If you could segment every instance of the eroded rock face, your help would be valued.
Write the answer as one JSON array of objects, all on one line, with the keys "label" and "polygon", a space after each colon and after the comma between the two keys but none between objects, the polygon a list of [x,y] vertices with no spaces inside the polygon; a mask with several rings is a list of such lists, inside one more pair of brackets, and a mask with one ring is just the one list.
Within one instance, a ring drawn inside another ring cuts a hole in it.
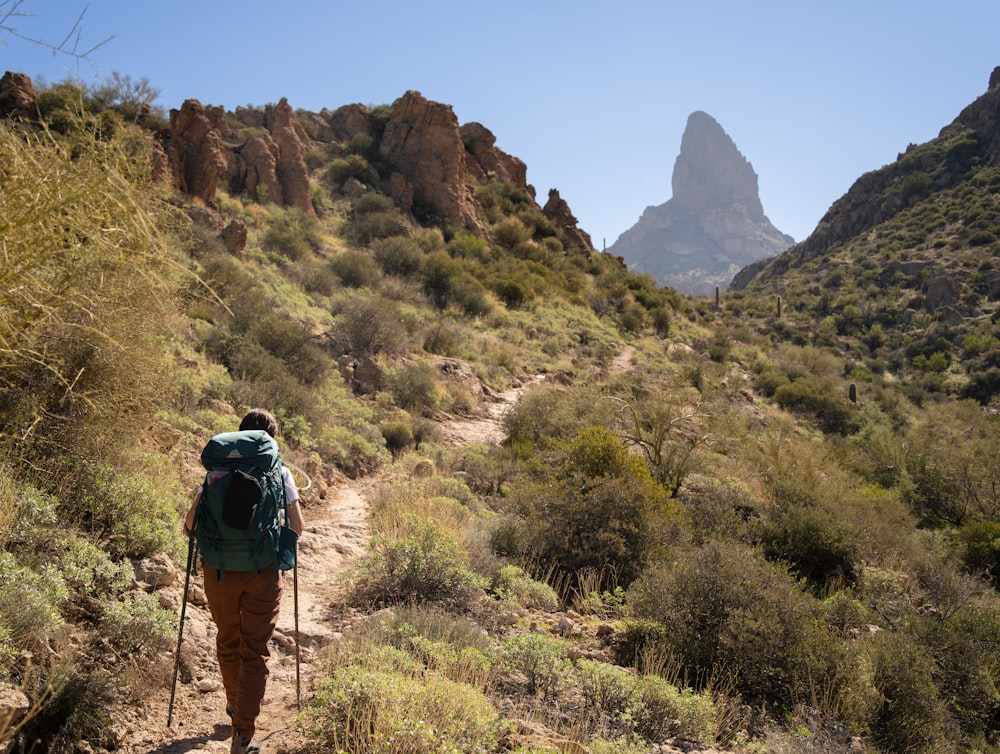
[{"label": "eroded rock face", "polygon": [[309,139],[297,117],[284,97],[277,105],[262,111],[238,107],[234,118],[247,129],[243,132],[227,129],[223,135],[237,142],[230,150],[227,161],[226,179],[230,193],[243,194],[280,205],[294,207],[309,215],[315,214],[310,195],[309,174],[303,155]]},{"label": "eroded rock face", "polygon": [[[418,92],[409,91],[394,104],[393,113],[386,126],[379,149],[379,156],[393,171],[392,179],[399,188],[393,197],[398,204],[417,215],[443,217],[454,226],[479,235],[486,233],[471,187],[464,181],[467,168],[466,153],[456,116],[450,106],[429,101]],[[409,192],[412,191],[412,203],[406,207]]]},{"label": "eroded rock face", "polygon": [[185,101],[180,110],[170,110],[170,136],[166,151],[176,190],[201,200],[209,207],[217,207],[215,196],[217,185],[227,166],[227,160],[218,123],[212,121],[199,101],[191,99]]},{"label": "eroded rock face", "polygon": [[461,137],[468,155],[470,172],[481,182],[496,180],[512,184],[516,187],[526,191],[534,198],[535,194],[534,188],[527,183],[525,163],[495,147],[496,137],[491,131],[479,123],[471,122],[460,127]]},{"label": "eroded rock face", "polygon": [[634,226],[620,236],[607,251],[623,257],[631,269],[654,275],[660,283],[695,295],[712,295],[716,286],[725,289],[739,270],[759,260],[773,256],[792,245],[794,239],[776,229],[765,215],[759,198],[757,175],[731,139],[711,116],[697,111],[689,117],[672,177],[673,198],[662,205],[647,208]]},{"label": "eroded rock face", "polygon": [[544,215],[558,227],[568,240],[589,256],[594,252],[591,237],[587,233],[578,227],[578,221],[571,211],[568,204],[561,197],[557,189],[550,189],[548,199],[542,210]]},{"label": "eroded rock face", "polygon": [[37,105],[38,95],[29,77],[21,73],[7,71],[0,80],[0,117],[28,120],[37,120]]}]

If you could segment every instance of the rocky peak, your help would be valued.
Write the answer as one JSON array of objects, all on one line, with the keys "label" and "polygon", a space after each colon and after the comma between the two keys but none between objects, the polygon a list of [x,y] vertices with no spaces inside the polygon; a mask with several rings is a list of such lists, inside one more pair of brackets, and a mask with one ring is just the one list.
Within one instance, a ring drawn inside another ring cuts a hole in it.
[{"label": "rocky peak", "polygon": [[738,150],[735,144],[713,117],[698,110],[689,116],[672,176],[673,201],[682,207],[698,211],[734,204],[743,205],[752,219],[759,220],[764,215],[758,192],[758,179],[751,165]]},{"label": "rocky peak", "polygon": [[689,117],[672,177],[673,198],[662,205],[647,208],[634,226],[621,235],[607,251],[622,257],[631,269],[652,274],[662,284],[696,295],[711,295],[716,287],[725,288],[740,269],[760,259],[776,255],[791,245],[794,239],[775,228],[764,214],[758,191],[758,179],[751,165],[716,121],[705,112],[694,112]]}]

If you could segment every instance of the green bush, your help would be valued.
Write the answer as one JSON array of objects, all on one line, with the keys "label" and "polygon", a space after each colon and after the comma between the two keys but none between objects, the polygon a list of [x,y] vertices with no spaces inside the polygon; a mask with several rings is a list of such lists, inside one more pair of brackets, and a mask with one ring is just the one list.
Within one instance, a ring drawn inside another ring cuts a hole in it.
[{"label": "green bush", "polygon": [[429,416],[441,407],[444,391],[438,370],[430,363],[416,363],[404,365],[391,371],[388,378],[388,386],[393,395],[396,404],[402,408]]},{"label": "green bush", "polygon": [[261,240],[262,248],[274,252],[291,261],[301,260],[321,245],[317,221],[313,218],[296,209],[273,207],[270,212],[270,221]]},{"label": "green bush", "polygon": [[776,510],[769,511],[756,528],[763,553],[771,560],[786,563],[797,576],[806,580],[818,594],[822,594],[829,584],[840,585],[854,582],[855,563],[859,554],[861,535],[834,513],[815,505],[791,502],[778,505]]},{"label": "green bush", "polygon": [[351,600],[356,604],[377,604],[382,605],[412,602],[433,602],[458,605],[466,604],[476,590],[483,586],[481,579],[469,569],[467,553],[461,549],[455,537],[430,520],[412,514],[406,517],[406,531],[397,538],[374,536],[371,543],[371,554],[358,562]]},{"label": "green bush", "polygon": [[603,737],[612,737],[631,732],[642,705],[636,682],[636,678],[627,671],[604,662],[582,659],[576,662],[575,673],[584,701],[584,707],[588,714],[591,729]]},{"label": "green bush", "polygon": [[389,197],[369,192],[353,202],[346,222],[341,231],[347,240],[362,246],[367,246],[380,239],[409,235],[408,223]]},{"label": "green bush", "polygon": [[546,697],[554,697],[565,683],[571,667],[564,645],[557,640],[534,633],[516,634],[503,642],[499,652],[499,659],[503,666],[524,683],[528,694]]},{"label": "green bush", "polygon": [[10,553],[0,550],[0,627],[6,635],[6,644],[20,651],[29,651],[44,657],[51,647],[60,644],[65,625],[60,613],[60,607],[70,595],[65,582],[59,573],[49,565],[37,572],[17,564]]},{"label": "green bush", "polygon": [[946,750],[947,742],[954,738],[935,678],[934,661],[921,647],[908,637],[893,631],[882,631],[871,640],[867,650],[871,657],[873,677],[872,682],[881,700],[871,716],[871,736],[876,744],[888,751],[901,752],[934,752]]},{"label": "green bush", "polygon": [[330,268],[345,286],[353,288],[370,287],[375,287],[381,278],[378,267],[370,255],[361,251],[345,251],[332,257],[328,263]]},{"label": "green bush", "polygon": [[454,682],[432,671],[415,678],[381,670],[343,666],[318,683],[316,694],[303,716],[306,730],[326,751],[352,751],[358,754],[473,754],[497,750],[506,726],[485,695],[467,684]]},{"label": "green bush", "polygon": [[176,554],[182,550],[177,523],[179,502],[159,488],[146,476],[128,472],[119,472],[109,467],[84,462],[79,468],[76,481],[74,498],[62,500],[63,514],[66,519],[79,525],[94,536],[97,542],[115,557],[141,557],[160,552]]},{"label": "green bush", "polygon": [[538,480],[520,485],[510,496],[523,520],[521,544],[523,553],[537,562],[556,565],[559,569],[571,573],[591,569],[601,573],[609,570],[617,584],[628,585],[643,568],[657,539],[659,528],[672,512],[666,491],[654,481],[645,462],[628,451],[620,439],[608,430],[592,427],[583,430],[559,452],[552,454]]},{"label": "green bush", "polygon": [[809,377],[805,377],[786,384],[781,384],[774,390],[774,399],[784,408],[806,414],[815,418],[824,432],[846,435],[856,431],[858,424],[858,419],[846,397],[846,391],[832,389],[829,385]]},{"label": "green bush", "polygon": [[638,733],[651,742],[663,742],[670,737],[702,742],[712,742],[716,737],[718,711],[710,694],[698,694],[690,689],[679,689],[657,675],[642,675],[635,680],[641,704],[636,713],[635,724]]},{"label": "green bush", "polygon": [[956,536],[961,548],[961,555],[964,563],[972,572],[985,574],[993,583],[995,588],[1000,588],[1000,522],[983,522],[971,522],[963,526],[957,531]]},{"label": "green bush", "polygon": [[837,683],[837,667],[844,659],[842,645],[819,620],[819,605],[797,588],[796,581],[782,569],[767,562],[747,546],[708,542],[702,546],[675,553],[671,560],[650,569],[629,589],[628,600],[636,618],[653,620],[665,626],[663,637],[671,654],[679,660],[690,679],[708,679],[722,672],[734,673],[736,689],[747,703],[788,710],[799,698],[807,698],[815,688],[826,688]]},{"label": "green bush", "polygon": [[393,275],[406,278],[414,277],[420,272],[424,259],[424,252],[416,239],[402,237],[391,237],[375,240],[371,245],[372,251],[376,260],[386,275]]},{"label": "green bush", "polygon": [[383,423],[380,427],[380,431],[385,441],[387,449],[395,456],[412,445],[414,440],[412,431],[410,426],[406,421],[400,420],[396,420]]},{"label": "green bush", "polygon": [[116,650],[133,659],[140,650],[145,653],[154,654],[169,648],[174,631],[174,615],[160,607],[157,596],[150,593],[127,594],[121,601],[111,601],[106,604],[98,622],[100,632]]},{"label": "green bush", "polygon": [[500,600],[511,600],[528,609],[537,609],[550,612],[556,611],[559,606],[559,600],[555,590],[547,584],[533,579],[518,566],[508,564],[500,568],[492,580],[489,591]]}]

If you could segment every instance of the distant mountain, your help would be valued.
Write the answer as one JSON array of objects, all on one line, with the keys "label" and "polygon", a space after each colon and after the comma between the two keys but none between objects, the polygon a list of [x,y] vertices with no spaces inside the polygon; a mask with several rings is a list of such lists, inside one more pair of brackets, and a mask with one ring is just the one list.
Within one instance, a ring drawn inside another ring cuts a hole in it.
[{"label": "distant mountain", "polygon": [[662,284],[696,295],[711,295],[716,286],[725,289],[737,271],[755,261],[776,255],[794,243],[794,239],[775,228],[764,213],[758,191],[757,175],[731,139],[710,115],[699,111],[689,116],[672,177],[673,198],[661,205],[647,208],[634,226],[621,235],[608,251],[623,258],[631,269],[652,274]]}]

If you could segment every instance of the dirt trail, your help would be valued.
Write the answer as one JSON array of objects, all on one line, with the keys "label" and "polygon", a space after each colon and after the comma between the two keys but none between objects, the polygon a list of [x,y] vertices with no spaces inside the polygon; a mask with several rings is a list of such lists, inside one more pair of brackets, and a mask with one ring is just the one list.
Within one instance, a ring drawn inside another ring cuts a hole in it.
[{"label": "dirt trail", "polygon": [[[368,503],[380,480],[348,480],[327,492],[326,500],[312,499],[307,491],[302,496],[306,529],[299,541],[298,591],[298,626],[300,641],[299,682],[303,706],[312,696],[319,671],[316,651],[335,638],[342,623],[342,587],[337,578],[364,552],[369,538]],[[126,710],[116,724],[125,754],[180,754],[193,751],[223,754],[229,751],[230,729],[214,651],[215,630],[200,592],[201,576],[192,577],[194,596],[188,604],[182,653],[181,680],[177,682],[171,727],[166,727],[170,688],[162,689]],[[280,619],[271,645],[270,676],[259,719],[257,737],[268,754],[297,751],[307,743],[296,729],[296,671],[294,610],[295,590],[292,572],[285,575]],[[440,426],[446,443],[458,446],[474,442],[497,443],[502,438],[501,417],[524,389],[520,386],[484,405],[478,417],[449,419]],[[178,603],[183,590],[183,572],[175,589]],[[166,672],[173,672],[172,655]]]}]

